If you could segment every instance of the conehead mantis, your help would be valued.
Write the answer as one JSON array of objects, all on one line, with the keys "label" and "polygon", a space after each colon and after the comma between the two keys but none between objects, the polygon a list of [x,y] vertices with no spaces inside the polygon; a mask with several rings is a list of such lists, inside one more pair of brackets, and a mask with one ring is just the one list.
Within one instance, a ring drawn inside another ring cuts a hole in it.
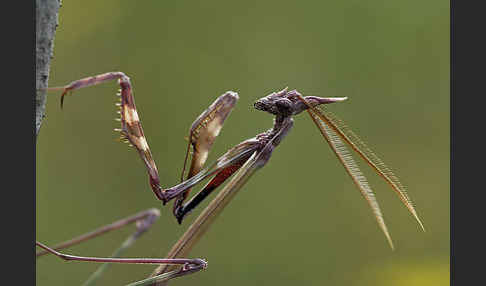
[{"label": "conehead mantis", "polygon": [[[270,94],[256,101],[254,105],[255,109],[267,112],[275,116],[272,128],[240,143],[226,152],[213,163],[204,168],[209,151],[223,124],[238,99],[238,93],[229,91],[217,98],[215,102],[196,119],[190,128],[189,137],[184,166],[181,177],[181,183],[169,188],[162,187],[157,168],[142,128],[134,100],[130,80],[123,72],[111,72],[75,81],[63,87],[48,90],[62,90],[61,101],[62,106],[66,95],[77,89],[117,79],[120,86],[120,116],[121,128],[116,130],[121,133],[121,138],[136,149],[146,168],[149,179],[149,184],[155,196],[165,204],[174,199],[173,213],[179,223],[202,201],[213,191],[233,175],[231,179],[222,190],[195,220],[165,258],[153,263],[164,263],[153,272],[152,276],[158,276],[176,272],[171,264],[183,264],[181,271],[186,270],[194,272],[207,266],[202,261],[178,258],[186,256],[191,248],[231,199],[255,172],[268,162],[273,152],[293,127],[293,116],[307,112],[369,205],[390,246],[394,247],[375,196],[365,177],[346,146],[353,150],[381,177],[390,185],[419,224],[424,229],[410,198],[400,181],[372,150],[339,119],[323,107],[327,104],[345,101],[347,97],[335,98],[325,98],[314,96],[304,96],[297,91],[285,89]],[[186,202],[192,187],[207,178],[212,178],[199,192]],[[90,261],[123,263],[121,259],[113,260],[90,258]],[[183,179],[189,154],[193,155],[186,179]],[[166,283],[168,279],[157,281],[147,279],[147,283]],[[59,256],[46,246],[38,243],[39,246]],[[83,258],[75,260],[88,260]]]}]

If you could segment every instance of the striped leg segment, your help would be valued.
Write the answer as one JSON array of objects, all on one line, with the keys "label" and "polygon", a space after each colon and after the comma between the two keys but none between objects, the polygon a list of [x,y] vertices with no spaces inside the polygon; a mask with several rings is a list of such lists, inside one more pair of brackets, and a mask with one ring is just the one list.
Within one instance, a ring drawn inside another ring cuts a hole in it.
[{"label": "striped leg segment", "polygon": [[[157,167],[153,158],[145,136],[142,127],[135,103],[132,88],[129,77],[121,72],[110,72],[74,81],[63,87],[58,87],[48,88],[48,90],[62,90],[61,99],[61,108],[63,107],[64,101],[66,95],[71,95],[73,91],[86,87],[97,85],[108,81],[117,80],[121,88],[117,95],[120,96],[119,111],[120,116],[117,120],[121,122],[121,128],[114,130],[120,132],[122,141],[128,143],[136,149],[146,167],[149,178],[149,184],[156,197],[165,204],[172,199],[176,198],[174,206],[174,214],[176,214],[190,192],[190,188],[168,194],[166,189],[161,188]],[[238,99],[238,95],[236,92],[228,91],[216,99],[193,123],[190,130],[188,147],[182,175],[184,177],[184,171],[190,153],[192,156],[192,161],[186,180],[200,172],[208,156],[209,151],[215,139],[219,134],[225,120],[231,111]]]},{"label": "striped leg segment", "polygon": [[[184,165],[181,176],[181,182],[183,181],[184,173],[189,155],[191,153],[191,164],[186,179],[189,179],[201,171],[208,157],[209,152],[216,138],[219,134],[223,126],[225,120],[230,113],[238,99],[238,94],[235,92],[229,91],[216,99],[203,113],[198,116],[191,126],[188,145],[185,158]],[[191,188],[188,188],[178,195],[174,203],[173,212],[180,223],[182,218],[179,218],[179,216],[183,202],[187,199]]]},{"label": "striped leg segment", "polygon": [[117,80],[121,88],[118,94],[121,102],[116,104],[120,107],[119,113],[121,117],[117,120],[121,122],[121,129],[114,129],[121,133],[121,140],[135,147],[146,167],[149,177],[149,183],[154,193],[159,200],[166,202],[166,198],[160,185],[160,181],[157,168],[149,147],[141,125],[140,119],[137,111],[133,95],[132,88],[129,77],[121,72],[110,72],[90,77],[74,81],[63,87],[57,87],[47,89],[49,90],[62,90],[61,99],[61,108],[63,105],[65,96],[70,94],[75,90],[82,88],[96,85],[113,80]]}]

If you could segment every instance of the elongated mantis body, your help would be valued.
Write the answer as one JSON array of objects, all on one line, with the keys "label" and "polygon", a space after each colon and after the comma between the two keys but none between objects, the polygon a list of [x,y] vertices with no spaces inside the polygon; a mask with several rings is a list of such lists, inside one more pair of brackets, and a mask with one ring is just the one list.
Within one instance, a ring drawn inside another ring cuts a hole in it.
[{"label": "elongated mantis body", "polygon": [[[173,213],[179,223],[202,201],[231,176],[234,175],[222,190],[196,219],[164,259],[152,260],[146,263],[165,264],[158,267],[151,276],[164,279],[150,278],[140,283],[166,283],[169,279],[198,271],[206,267],[206,262],[199,259],[190,259],[178,258],[186,256],[191,248],[231,199],[255,172],[267,163],[275,149],[287,135],[293,126],[293,117],[306,110],[311,118],[370,206],[378,223],[392,248],[394,247],[375,196],[362,172],[346,147],[347,144],[379,175],[391,186],[422,228],[423,226],[412,203],[400,181],[380,159],[341,121],[321,106],[325,104],[341,102],[348,98],[325,98],[314,96],[302,96],[298,91],[285,89],[275,92],[256,101],[254,105],[255,109],[267,112],[275,116],[273,127],[265,132],[243,141],[227,151],[213,163],[204,168],[209,151],[223,124],[238,99],[238,93],[229,91],[217,98],[214,103],[195,120],[190,129],[188,146],[180,183],[170,188],[162,187],[156,164],[153,158],[146,138],[144,134],[134,100],[130,80],[123,72],[111,72],[75,81],[63,87],[49,89],[62,90],[61,107],[63,106],[65,96],[75,90],[117,79],[120,86],[120,115],[121,129],[117,129],[121,134],[121,138],[136,149],[146,168],[149,179],[149,185],[155,196],[165,204],[174,199]],[[65,259],[102,262],[139,263],[144,259],[125,261],[119,258],[89,258],[62,254],[42,244],[36,244],[49,252]],[[208,177],[213,177],[199,192],[186,202],[191,188]],[[189,153],[192,157],[187,177],[183,180]],[[174,264],[184,266],[174,271]]]}]

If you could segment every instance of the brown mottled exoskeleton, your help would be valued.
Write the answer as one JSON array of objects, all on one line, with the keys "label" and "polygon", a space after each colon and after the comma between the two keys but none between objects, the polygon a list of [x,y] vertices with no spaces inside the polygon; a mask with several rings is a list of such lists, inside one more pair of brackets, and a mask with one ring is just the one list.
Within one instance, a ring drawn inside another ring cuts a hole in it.
[{"label": "brown mottled exoskeleton", "polygon": [[[122,139],[134,147],[137,151],[145,165],[149,176],[149,184],[156,197],[165,204],[174,198],[173,213],[179,223],[202,201],[214,190],[234,174],[232,179],[192,224],[181,238],[174,246],[165,259],[151,259],[146,263],[169,264],[182,264],[183,266],[174,270],[174,266],[160,266],[154,271],[152,276],[159,276],[159,281],[166,281],[171,278],[195,272],[206,267],[206,262],[199,259],[185,259],[176,257],[184,257],[216,216],[256,170],[264,166],[270,158],[272,153],[293,127],[293,116],[306,110],[370,206],[392,249],[393,244],[374,194],[345,144],[346,143],[392,187],[423,229],[423,226],[404,188],[398,179],[382,161],[351,131],[338,118],[322,107],[326,104],[344,101],[348,98],[324,98],[313,96],[302,96],[298,91],[285,89],[275,92],[256,101],[254,105],[255,109],[267,112],[275,116],[272,128],[240,143],[229,150],[210,165],[204,168],[209,151],[223,124],[238,99],[237,93],[229,91],[220,96],[195,120],[190,129],[188,146],[180,184],[169,188],[162,187],[156,166],[142,128],[135,104],[129,78],[122,72],[111,72],[75,81],[63,87],[49,89],[62,91],[61,108],[65,95],[77,89],[117,79],[120,86],[120,115],[121,129],[116,130],[121,133]],[[98,258],[77,257],[61,254],[38,242],[45,250],[64,258],[103,262],[115,262],[138,263],[144,259]],[[207,178],[213,177],[199,192],[186,202],[192,187]],[[193,154],[186,180],[183,179],[189,154]],[[150,278],[142,283],[153,283],[156,278]]]}]

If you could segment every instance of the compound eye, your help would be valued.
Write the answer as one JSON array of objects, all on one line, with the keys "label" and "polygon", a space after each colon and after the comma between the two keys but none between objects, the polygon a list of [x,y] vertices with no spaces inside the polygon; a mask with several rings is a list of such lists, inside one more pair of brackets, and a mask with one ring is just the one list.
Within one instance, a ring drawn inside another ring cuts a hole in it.
[{"label": "compound eye", "polygon": [[293,105],[292,101],[286,98],[282,98],[275,101],[275,105],[277,108],[280,114],[283,115],[287,116],[292,114],[293,110]]}]

